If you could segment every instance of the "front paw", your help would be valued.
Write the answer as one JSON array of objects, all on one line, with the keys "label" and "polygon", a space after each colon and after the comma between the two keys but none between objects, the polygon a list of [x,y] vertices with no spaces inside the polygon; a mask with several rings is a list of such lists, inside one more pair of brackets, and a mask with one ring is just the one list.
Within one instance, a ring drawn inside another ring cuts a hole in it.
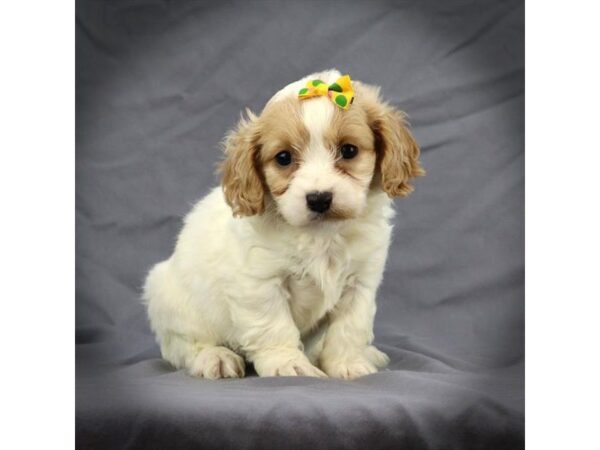
[{"label": "front paw", "polygon": [[378,368],[384,368],[389,364],[390,360],[388,356],[383,352],[379,350],[373,345],[369,345],[363,352],[364,356],[373,364]]},{"label": "front paw", "polygon": [[210,379],[231,378],[239,378],[244,377],[245,371],[245,363],[242,357],[227,348],[219,346],[207,347],[200,351],[188,369],[188,372],[193,376]]},{"label": "front paw", "polygon": [[373,345],[369,345],[361,351],[359,350],[351,356],[341,357],[337,358],[333,357],[323,359],[320,365],[328,375],[335,378],[348,379],[353,379],[378,372],[378,368],[384,368],[389,362],[389,357],[383,352],[379,350]]},{"label": "front paw", "polygon": [[287,349],[283,350],[278,349],[276,350],[267,350],[254,358],[254,366],[257,373],[260,377],[279,376],[298,376],[321,377],[328,377],[325,373],[310,363],[306,356],[298,350]]},{"label": "front paw", "polygon": [[321,366],[329,377],[351,380],[378,372],[377,371],[377,367],[371,360],[362,354],[336,359],[321,361]]}]

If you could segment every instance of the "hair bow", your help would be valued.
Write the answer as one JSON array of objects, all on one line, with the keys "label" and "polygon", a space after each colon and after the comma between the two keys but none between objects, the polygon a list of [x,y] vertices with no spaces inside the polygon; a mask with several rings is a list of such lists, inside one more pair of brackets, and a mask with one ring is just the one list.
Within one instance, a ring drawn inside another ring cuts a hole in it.
[{"label": "hair bow", "polygon": [[332,84],[328,85],[321,80],[317,79],[309,81],[304,88],[300,89],[298,96],[300,100],[320,96],[326,96],[330,98],[333,103],[343,109],[348,109],[354,100],[354,92],[352,86],[351,80],[349,75],[343,75]]}]

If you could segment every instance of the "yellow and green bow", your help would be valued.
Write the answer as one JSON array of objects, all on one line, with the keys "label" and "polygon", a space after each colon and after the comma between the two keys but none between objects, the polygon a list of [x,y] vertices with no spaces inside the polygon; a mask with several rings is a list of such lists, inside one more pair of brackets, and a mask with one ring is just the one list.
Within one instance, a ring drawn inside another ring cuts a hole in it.
[{"label": "yellow and green bow", "polygon": [[343,75],[333,83],[329,85],[318,79],[308,81],[305,88],[300,89],[298,96],[301,100],[319,96],[327,96],[338,106],[343,109],[348,109],[354,100],[354,92],[352,86],[351,80],[349,75]]}]

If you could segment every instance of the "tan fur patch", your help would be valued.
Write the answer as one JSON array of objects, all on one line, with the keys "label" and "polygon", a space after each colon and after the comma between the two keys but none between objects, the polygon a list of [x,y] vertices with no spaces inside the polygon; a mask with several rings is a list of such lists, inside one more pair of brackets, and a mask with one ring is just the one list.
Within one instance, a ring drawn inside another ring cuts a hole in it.
[{"label": "tan fur patch", "polygon": [[[354,104],[349,110],[336,109],[333,116],[331,125],[324,137],[326,144],[332,151],[336,152],[336,169],[341,173],[365,185],[369,184],[372,178],[374,172],[376,159],[375,148],[375,140],[374,135],[368,123],[368,117],[364,109]],[[355,145],[358,149],[358,153],[354,158],[346,160],[342,158],[339,152],[340,148],[343,144],[348,144]]]},{"label": "tan fur patch", "polygon": [[355,215],[352,211],[346,210],[342,208],[337,207],[334,205],[331,210],[328,211],[326,215],[327,219],[332,220],[343,220],[350,219],[355,217]]},{"label": "tan fur patch", "polygon": [[[287,190],[295,172],[301,163],[302,159],[302,152],[307,148],[310,137],[309,132],[303,124],[299,100],[290,98],[275,102],[267,106],[260,117],[259,124],[261,130],[259,142],[260,148],[260,159],[268,188],[274,196],[283,195]],[[279,166],[274,157],[283,150],[289,151],[292,155],[292,163],[287,166]]]},{"label": "tan fur patch", "polygon": [[247,110],[247,118],[242,117],[236,128],[227,135],[223,143],[225,159],[219,167],[222,174],[222,186],[226,201],[231,206],[234,216],[249,216],[262,213],[265,207],[264,184],[257,157],[258,149],[256,141],[258,137],[257,118],[253,113]]}]

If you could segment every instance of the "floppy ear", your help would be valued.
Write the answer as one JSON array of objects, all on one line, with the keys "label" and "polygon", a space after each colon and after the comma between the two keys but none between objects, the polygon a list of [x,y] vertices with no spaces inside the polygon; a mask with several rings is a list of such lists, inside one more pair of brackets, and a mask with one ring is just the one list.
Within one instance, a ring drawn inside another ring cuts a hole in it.
[{"label": "floppy ear", "polygon": [[220,167],[222,175],[222,186],[226,201],[232,209],[234,216],[250,216],[264,212],[265,190],[258,155],[258,131],[257,118],[251,111],[247,110],[247,119],[242,116],[236,128],[229,132],[223,143],[225,158]]},{"label": "floppy ear", "polygon": [[381,188],[391,197],[404,197],[410,194],[414,189],[411,183],[412,178],[425,175],[425,171],[421,166],[419,161],[420,149],[409,129],[404,113],[381,101],[379,97],[379,89],[368,86],[360,83],[359,94],[362,98],[361,103],[366,110],[369,123],[375,137],[375,144],[377,155],[377,169],[379,173],[379,180]]}]

